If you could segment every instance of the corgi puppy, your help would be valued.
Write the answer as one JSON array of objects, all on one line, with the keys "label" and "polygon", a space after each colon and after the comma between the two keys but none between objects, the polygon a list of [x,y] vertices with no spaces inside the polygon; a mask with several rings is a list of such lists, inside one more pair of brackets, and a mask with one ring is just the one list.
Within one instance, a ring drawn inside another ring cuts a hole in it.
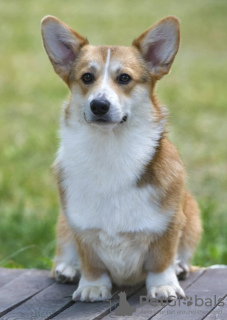
[{"label": "corgi puppy", "polygon": [[197,204],[185,187],[185,169],[176,149],[166,136],[166,111],[158,101],[154,93],[156,82],[168,73],[179,48],[179,21],[171,16],[160,21],[133,41],[131,47],[117,46],[91,46],[87,39],[53,16],[46,16],[42,21],[42,34],[44,47],[56,73],[64,80],[71,92],[71,96],[64,106],[60,132],[61,141],[54,167],[57,178],[62,208],[57,227],[57,249],[54,268],[54,274],[57,280],[63,282],[75,280],[81,274],[77,290],[73,294],[73,300],[93,302],[105,300],[111,297],[112,282],[118,285],[134,285],[145,280],[148,297],[153,298],[171,300],[177,297],[184,297],[184,292],[179,284],[177,276],[187,277],[190,269],[190,259],[200,236],[201,228]]}]

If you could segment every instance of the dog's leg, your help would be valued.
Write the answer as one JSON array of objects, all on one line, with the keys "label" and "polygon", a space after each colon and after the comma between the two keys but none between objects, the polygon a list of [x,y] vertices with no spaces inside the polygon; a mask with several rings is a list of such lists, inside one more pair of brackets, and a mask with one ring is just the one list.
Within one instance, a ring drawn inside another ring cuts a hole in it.
[{"label": "dog's leg", "polygon": [[92,248],[92,244],[87,244],[78,237],[77,237],[78,252],[80,256],[81,260],[81,270],[82,274],[77,290],[73,294],[72,300],[76,301],[80,300],[81,301],[91,302],[100,301],[104,301],[111,298],[111,294],[112,284],[109,276],[105,267],[96,254]]},{"label": "dog's leg", "polygon": [[190,269],[190,260],[192,256],[196,246],[199,240],[200,236],[202,230],[201,223],[199,216],[199,209],[197,204],[188,192],[185,197],[185,201],[183,210],[186,218],[186,222],[181,235],[177,254],[176,271],[177,274],[180,279],[184,279],[188,277]]},{"label": "dog's leg", "polygon": [[[174,264],[174,257],[176,256],[177,246],[178,248],[179,234],[180,230],[179,225],[181,219],[170,224],[166,232],[154,242],[150,246],[150,251],[145,263],[145,268],[147,272],[146,285],[147,289],[147,293],[150,298],[154,298],[162,300],[172,300],[178,297],[184,297],[185,295],[183,289],[181,288],[176,275]],[[179,218],[182,216],[180,213]]]},{"label": "dog's leg", "polygon": [[77,251],[75,239],[75,235],[68,225],[68,224],[63,214],[61,213],[58,220],[57,233],[57,246],[56,255],[54,261],[54,266],[52,270],[52,274],[58,282],[66,283],[64,282],[73,282],[78,281],[79,276],[80,264],[80,260]]}]

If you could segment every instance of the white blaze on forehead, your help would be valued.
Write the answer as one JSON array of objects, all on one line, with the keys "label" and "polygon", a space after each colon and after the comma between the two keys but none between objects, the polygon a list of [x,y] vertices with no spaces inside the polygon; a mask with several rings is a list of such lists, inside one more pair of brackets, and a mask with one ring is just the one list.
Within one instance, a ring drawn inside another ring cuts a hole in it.
[{"label": "white blaze on forehead", "polygon": [[107,81],[108,76],[108,72],[110,60],[110,48],[108,48],[107,55],[107,57],[104,69],[104,74],[103,78],[102,87],[104,87]]},{"label": "white blaze on forehead", "polygon": [[109,101],[111,106],[109,111],[108,112],[112,122],[120,122],[123,116],[122,111],[122,107],[120,104],[119,97],[117,93],[115,91],[109,80],[111,68],[110,64],[111,50],[109,47],[107,50],[106,62],[102,65],[102,73],[100,77],[101,79],[100,84],[101,85],[95,88],[95,92],[92,92],[88,100],[88,108],[90,111],[90,104],[93,99],[98,99],[101,97]]}]

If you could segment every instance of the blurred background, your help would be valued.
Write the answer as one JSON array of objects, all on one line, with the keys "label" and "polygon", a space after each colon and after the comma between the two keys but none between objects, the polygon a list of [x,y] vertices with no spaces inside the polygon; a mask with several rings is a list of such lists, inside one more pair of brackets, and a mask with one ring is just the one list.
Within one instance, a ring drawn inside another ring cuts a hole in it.
[{"label": "blurred background", "polygon": [[184,161],[188,174],[188,187],[199,202],[203,221],[204,233],[194,257],[194,264],[205,266],[213,264],[227,264],[227,75],[227,0],[193,0],[189,1],[167,0],[123,0],[82,0],[54,1],[38,0],[12,0],[0,2],[0,160],[0,266],[18,268],[50,268],[55,251],[55,226],[59,209],[59,202],[55,180],[50,170],[58,145],[58,129],[61,105],[68,93],[68,89],[55,73],[42,47],[40,31],[40,20],[47,14],[55,15],[88,38],[91,44],[130,45],[133,39],[138,36],[158,20],[168,15],[175,15],[181,20],[181,47],[172,68],[172,72],[159,83],[157,93],[162,103],[168,107],[170,114],[169,136],[177,147]]}]

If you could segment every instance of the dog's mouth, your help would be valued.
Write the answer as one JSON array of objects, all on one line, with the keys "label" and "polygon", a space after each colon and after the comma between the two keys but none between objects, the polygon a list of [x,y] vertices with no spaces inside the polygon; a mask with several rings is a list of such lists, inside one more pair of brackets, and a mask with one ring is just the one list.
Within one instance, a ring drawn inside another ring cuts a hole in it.
[{"label": "dog's mouth", "polygon": [[[114,122],[104,118],[99,118],[94,121],[94,122],[102,124],[107,124],[111,123],[110,124],[116,123],[118,122]],[[126,114],[119,123],[122,124],[126,122],[128,117]]]},{"label": "dog's mouth", "polygon": [[99,119],[96,119],[92,122],[100,123],[101,124],[105,124],[112,123],[112,122],[106,119],[102,118],[97,118]]},{"label": "dog's mouth", "polygon": [[88,121],[84,112],[84,117],[87,122],[92,124],[103,125],[109,125],[113,124],[117,125],[118,124],[122,124],[126,122],[127,122],[128,116],[126,115],[123,116],[121,120],[121,121],[117,122],[119,121],[112,121],[110,118],[106,117],[93,117],[93,119],[89,120]]}]

